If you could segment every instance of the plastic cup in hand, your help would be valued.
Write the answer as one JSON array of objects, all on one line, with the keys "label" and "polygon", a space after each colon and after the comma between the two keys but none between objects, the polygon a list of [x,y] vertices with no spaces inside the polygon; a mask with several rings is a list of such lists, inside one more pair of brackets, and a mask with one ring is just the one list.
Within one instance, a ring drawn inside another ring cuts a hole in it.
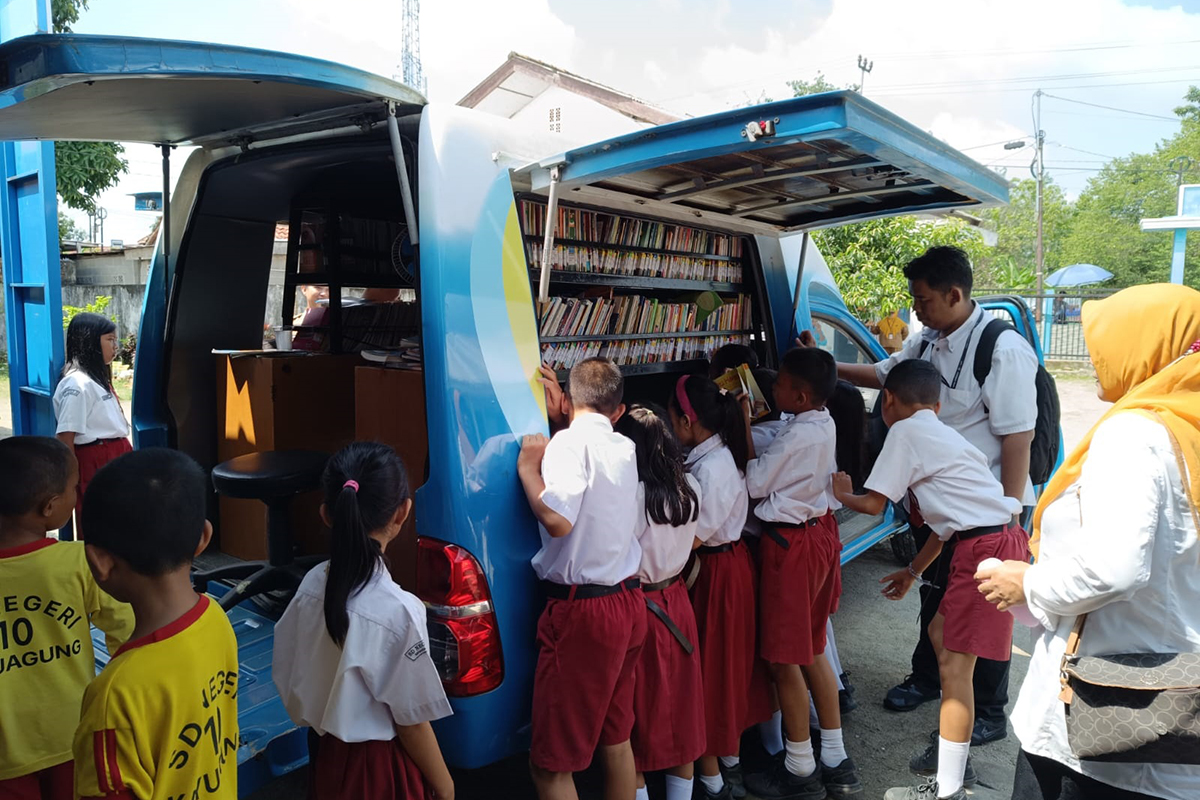
[{"label": "plastic cup in hand", "polygon": [[[1012,606],[1008,610],[1016,620],[1027,627],[1033,628],[1042,627],[1040,622],[1033,616],[1026,604],[1021,604]],[[982,570],[995,568],[1001,566],[1003,562],[999,559],[992,557],[986,559],[978,564],[977,568],[977,572]]]}]

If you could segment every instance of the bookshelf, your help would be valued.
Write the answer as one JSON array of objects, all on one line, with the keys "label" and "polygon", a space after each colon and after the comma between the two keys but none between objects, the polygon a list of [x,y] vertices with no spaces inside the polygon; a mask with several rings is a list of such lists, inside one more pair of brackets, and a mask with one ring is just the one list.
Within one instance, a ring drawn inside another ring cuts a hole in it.
[{"label": "bookshelf", "polygon": [[[752,342],[757,317],[744,268],[749,264],[743,237],[722,232],[561,202],[549,254],[549,299],[536,305],[542,360],[564,376],[571,366],[588,357],[610,357],[626,376],[702,371],[711,352],[724,344]],[[545,200],[534,196],[520,196],[517,201],[531,283],[536,286],[542,274],[546,213]]]}]

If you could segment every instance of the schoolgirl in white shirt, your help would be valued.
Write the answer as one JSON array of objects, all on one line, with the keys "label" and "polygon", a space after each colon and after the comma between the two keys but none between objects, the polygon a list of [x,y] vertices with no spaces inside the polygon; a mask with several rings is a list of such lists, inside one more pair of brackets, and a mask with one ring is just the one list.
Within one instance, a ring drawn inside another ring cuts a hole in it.
[{"label": "schoolgirl in white shirt", "polygon": [[53,395],[57,438],[72,449],[79,463],[79,480],[76,509],[76,535],[81,538],[81,516],[83,501],[88,484],[101,467],[132,449],[128,438],[130,430],[120,403],[113,388],[111,365],[117,354],[118,346],[115,322],[98,314],[85,312],[75,316],[68,325],[64,371]]},{"label": "schoolgirl in white shirt", "polygon": [[637,800],[648,800],[644,772],[666,770],[666,800],[692,800],[694,763],[705,751],[704,700],[696,620],[682,574],[693,549],[701,501],[701,488],[696,478],[685,471],[683,451],[674,436],[666,412],[657,407],[634,404],[618,422],[615,429],[634,443],[638,470],[639,543],[642,551],[638,574],[647,610],[647,634],[635,670],[634,708],[635,720],[631,739],[638,775]]},{"label": "schoolgirl in white shirt", "polygon": [[677,437],[683,446],[691,448],[685,463],[701,487],[701,503],[696,535],[699,574],[689,589],[698,626],[705,704],[706,750],[699,762],[701,797],[723,798],[726,787],[719,768],[737,769],[741,733],[748,726],[766,721],[771,716],[769,684],[764,670],[754,670],[756,650],[756,585],[750,554],[740,535],[749,509],[744,471],[748,453],[741,404],[712,381],[698,376],[681,376],[669,400],[668,411]]},{"label": "schoolgirl in white shirt", "polygon": [[392,449],[379,443],[355,442],[332,456],[322,479],[325,497],[320,514],[332,530],[330,560],[309,571],[274,631],[273,677],[288,714],[296,724],[310,727],[310,797],[325,800],[390,800],[394,798],[452,798],[455,789],[429,722],[452,713],[429,652],[425,610],[421,601],[392,581],[382,553],[399,532],[413,506],[404,465]]}]

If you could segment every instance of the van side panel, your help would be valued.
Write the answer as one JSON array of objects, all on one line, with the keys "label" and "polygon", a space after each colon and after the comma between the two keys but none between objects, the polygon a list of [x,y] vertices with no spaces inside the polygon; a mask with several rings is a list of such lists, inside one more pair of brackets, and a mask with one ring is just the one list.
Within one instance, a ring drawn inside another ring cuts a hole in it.
[{"label": "van side panel", "polygon": [[450,763],[470,769],[528,749],[532,678],[536,656],[535,624],[541,599],[529,561],[539,546],[537,528],[517,479],[516,464],[520,435],[547,431],[542,392],[533,379],[539,358],[531,298],[508,173],[492,160],[487,116],[455,107],[429,105],[421,116],[419,155],[420,288],[430,453],[429,480],[416,494],[417,534],[447,541],[467,549],[480,563],[488,581],[501,636],[505,676],[499,688],[480,696],[452,699],[455,715],[435,723],[440,740],[456,744],[445,752]]},{"label": "van side panel", "polygon": [[795,270],[788,271],[777,237],[759,235],[753,238],[760,265],[765,297],[767,306],[763,313],[769,324],[768,330],[773,332],[775,351],[780,357],[793,346],[793,324],[791,316]]}]

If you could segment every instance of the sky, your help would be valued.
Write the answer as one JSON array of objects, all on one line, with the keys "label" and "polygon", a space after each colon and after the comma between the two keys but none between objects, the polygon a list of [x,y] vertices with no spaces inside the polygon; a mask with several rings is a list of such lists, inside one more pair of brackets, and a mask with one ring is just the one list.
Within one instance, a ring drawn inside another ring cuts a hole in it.
[{"label": "sky", "polygon": [[[583,75],[681,115],[700,115],[746,104],[760,97],[780,99],[791,95],[785,80],[810,79],[819,71],[837,86],[859,82],[859,55],[874,64],[865,78],[865,96],[1010,177],[1027,176],[1032,158],[1034,92],[1040,88],[1048,174],[1074,198],[1108,158],[1148,150],[1180,129],[1173,110],[1190,85],[1200,85],[1200,0],[1012,0],[1002,3],[973,0],[493,0],[425,0],[421,9],[421,52],[430,101],[456,102],[515,51]],[[402,0],[207,0],[197,3],[138,0],[93,0],[75,28],[77,32],[199,40],[285,51],[332,60],[390,77],[399,72]],[[156,150],[130,147],[130,174],[101,200],[109,211],[104,237],[134,241],[150,228],[152,216],[133,211],[128,192],[161,189],[161,168]],[[1010,141],[1026,141],[1024,149],[1003,150]]]}]

